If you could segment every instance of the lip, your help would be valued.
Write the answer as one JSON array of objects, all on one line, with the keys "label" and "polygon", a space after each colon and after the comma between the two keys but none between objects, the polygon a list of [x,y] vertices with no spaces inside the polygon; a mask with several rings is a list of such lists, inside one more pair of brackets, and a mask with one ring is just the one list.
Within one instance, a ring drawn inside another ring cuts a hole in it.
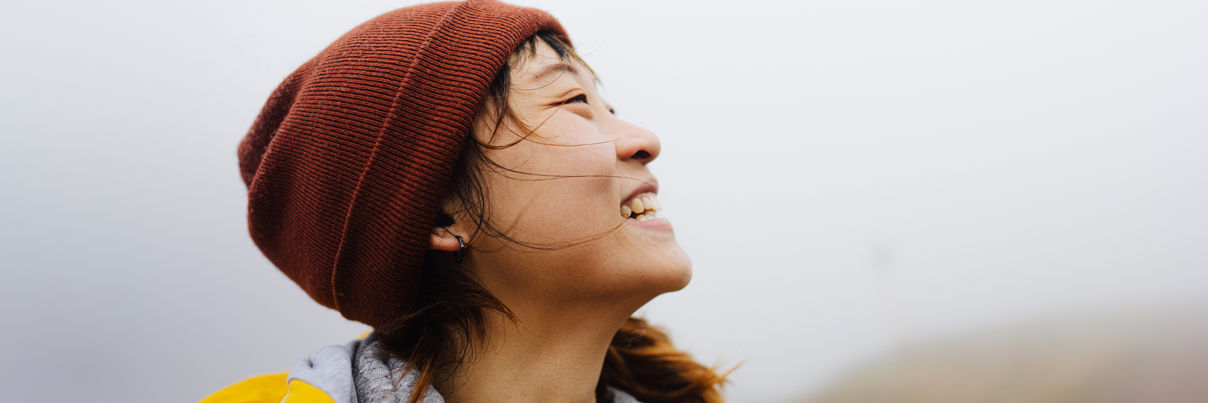
[{"label": "lip", "polygon": [[[633,225],[644,229],[665,230],[669,231],[673,229],[669,219],[662,217],[657,217],[652,219],[644,221],[640,221],[633,218],[626,218],[626,224]],[[641,184],[632,191],[629,194],[622,202],[622,204],[638,195],[645,193],[650,193],[657,194],[659,186],[657,177],[651,177],[641,181]]]},{"label": "lip", "polygon": [[627,224],[636,226],[647,229],[668,230],[673,230],[672,226],[669,220],[663,217],[658,217],[644,221],[640,221],[633,218],[627,218],[626,220]]},{"label": "lip", "polygon": [[646,192],[657,194],[659,185],[657,177],[652,177],[646,180],[642,180],[640,185],[636,188],[623,199],[621,203],[622,204],[636,196],[643,193],[648,193]]}]

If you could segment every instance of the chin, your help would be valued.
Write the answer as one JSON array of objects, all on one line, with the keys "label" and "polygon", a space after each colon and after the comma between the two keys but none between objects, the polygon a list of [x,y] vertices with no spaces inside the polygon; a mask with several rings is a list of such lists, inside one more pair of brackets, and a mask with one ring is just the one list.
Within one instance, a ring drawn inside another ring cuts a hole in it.
[{"label": "chin", "polygon": [[684,288],[690,283],[693,273],[690,262],[685,265],[685,266],[680,277],[680,280],[677,287],[668,291],[670,292],[682,290]]},{"label": "chin", "polygon": [[653,277],[647,283],[655,295],[682,290],[690,283],[693,273],[691,261],[681,249],[676,256],[668,256],[663,261],[669,264],[650,271]]},{"label": "chin", "polygon": [[692,263],[685,252],[677,245],[668,245],[655,249],[648,249],[636,254],[627,255],[625,259],[609,263],[572,274],[557,286],[574,298],[580,298],[586,296],[596,296],[611,300],[620,300],[636,302],[639,306],[661,294],[678,291],[686,287],[693,277]]}]

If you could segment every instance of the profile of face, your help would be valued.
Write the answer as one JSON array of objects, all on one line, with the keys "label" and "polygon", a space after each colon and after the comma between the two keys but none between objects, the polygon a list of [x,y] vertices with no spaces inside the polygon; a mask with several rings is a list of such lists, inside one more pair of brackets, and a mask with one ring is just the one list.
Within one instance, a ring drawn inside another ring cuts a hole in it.
[{"label": "profile of face", "polygon": [[[537,39],[535,53],[512,65],[508,106],[527,128],[505,122],[496,129],[495,118],[478,119],[474,132],[482,143],[511,146],[486,150],[485,156],[500,166],[485,164],[480,168],[489,212],[487,219],[510,238],[528,244],[552,246],[539,249],[529,248],[483,233],[469,240],[472,245],[465,262],[493,293],[504,302],[539,299],[548,303],[581,303],[587,301],[631,302],[639,306],[659,294],[684,288],[691,278],[691,261],[677,242],[670,222],[658,216],[657,180],[646,166],[660,155],[660,142],[653,132],[619,119],[597,89],[592,71],[574,58],[564,59],[549,45]],[[464,218],[450,227],[455,233],[470,234],[476,227]],[[450,250],[447,238],[443,244],[434,238],[434,248]]]}]

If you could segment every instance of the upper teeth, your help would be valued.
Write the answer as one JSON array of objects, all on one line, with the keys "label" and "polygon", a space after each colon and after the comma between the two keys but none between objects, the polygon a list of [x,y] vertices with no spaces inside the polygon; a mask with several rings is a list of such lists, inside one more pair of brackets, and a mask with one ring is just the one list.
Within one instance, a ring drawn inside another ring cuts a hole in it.
[{"label": "upper teeth", "polygon": [[630,215],[637,214],[634,218],[640,221],[644,221],[655,217],[658,210],[662,210],[654,193],[644,193],[636,196],[623,203],[620,208],[620,213],[623,218],[630,218]]}]

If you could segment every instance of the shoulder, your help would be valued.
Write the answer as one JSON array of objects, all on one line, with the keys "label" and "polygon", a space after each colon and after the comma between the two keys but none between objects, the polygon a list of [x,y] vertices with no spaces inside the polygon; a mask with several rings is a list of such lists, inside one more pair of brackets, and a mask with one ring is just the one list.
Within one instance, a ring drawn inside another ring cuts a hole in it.
[{"label": "shoulder", "polygon": [[251,377],[237,383],[228,386],[202,399],[201,403],[253,402],[280,402],[287,393],[286,372],[268,374]]},{"label": "shoulder", "polygon": [[288,372],[282,372],[251,377],[226,387],[202,399],[200,403],[259,403],[263,402],[300,403],[335,403],[331,396],[320,389],[301,380],[288,380]]},{"label": "shoulder", "polygon": [[260,402],[301,403],[353,403],[357,402],[353,376],[353,357],[363,340],[359,338],[346,344],[325,346],[312,352],[287,372],[267,374],[251,377],[226,387],[202,399],[200,403],[256,403]]},{"label": "shoulder", "polygon": [[[298,403],[361,403],[381,401],[397,401],[408,396],[417,383],[418,374],[413,371],[405,371],[406,363],[385,353],[371,333],[343,345],[330,345],[314,350],[287,372],[276,373],[254,376],[226,387],[202,399],[200,403],[259,403],[263,402]],[[640,403],[637,399],[622,390],[610,387],[613,403]],[[423,403],[443,403],[444,399],[432,386],[428,386],[423,398]]]}]

